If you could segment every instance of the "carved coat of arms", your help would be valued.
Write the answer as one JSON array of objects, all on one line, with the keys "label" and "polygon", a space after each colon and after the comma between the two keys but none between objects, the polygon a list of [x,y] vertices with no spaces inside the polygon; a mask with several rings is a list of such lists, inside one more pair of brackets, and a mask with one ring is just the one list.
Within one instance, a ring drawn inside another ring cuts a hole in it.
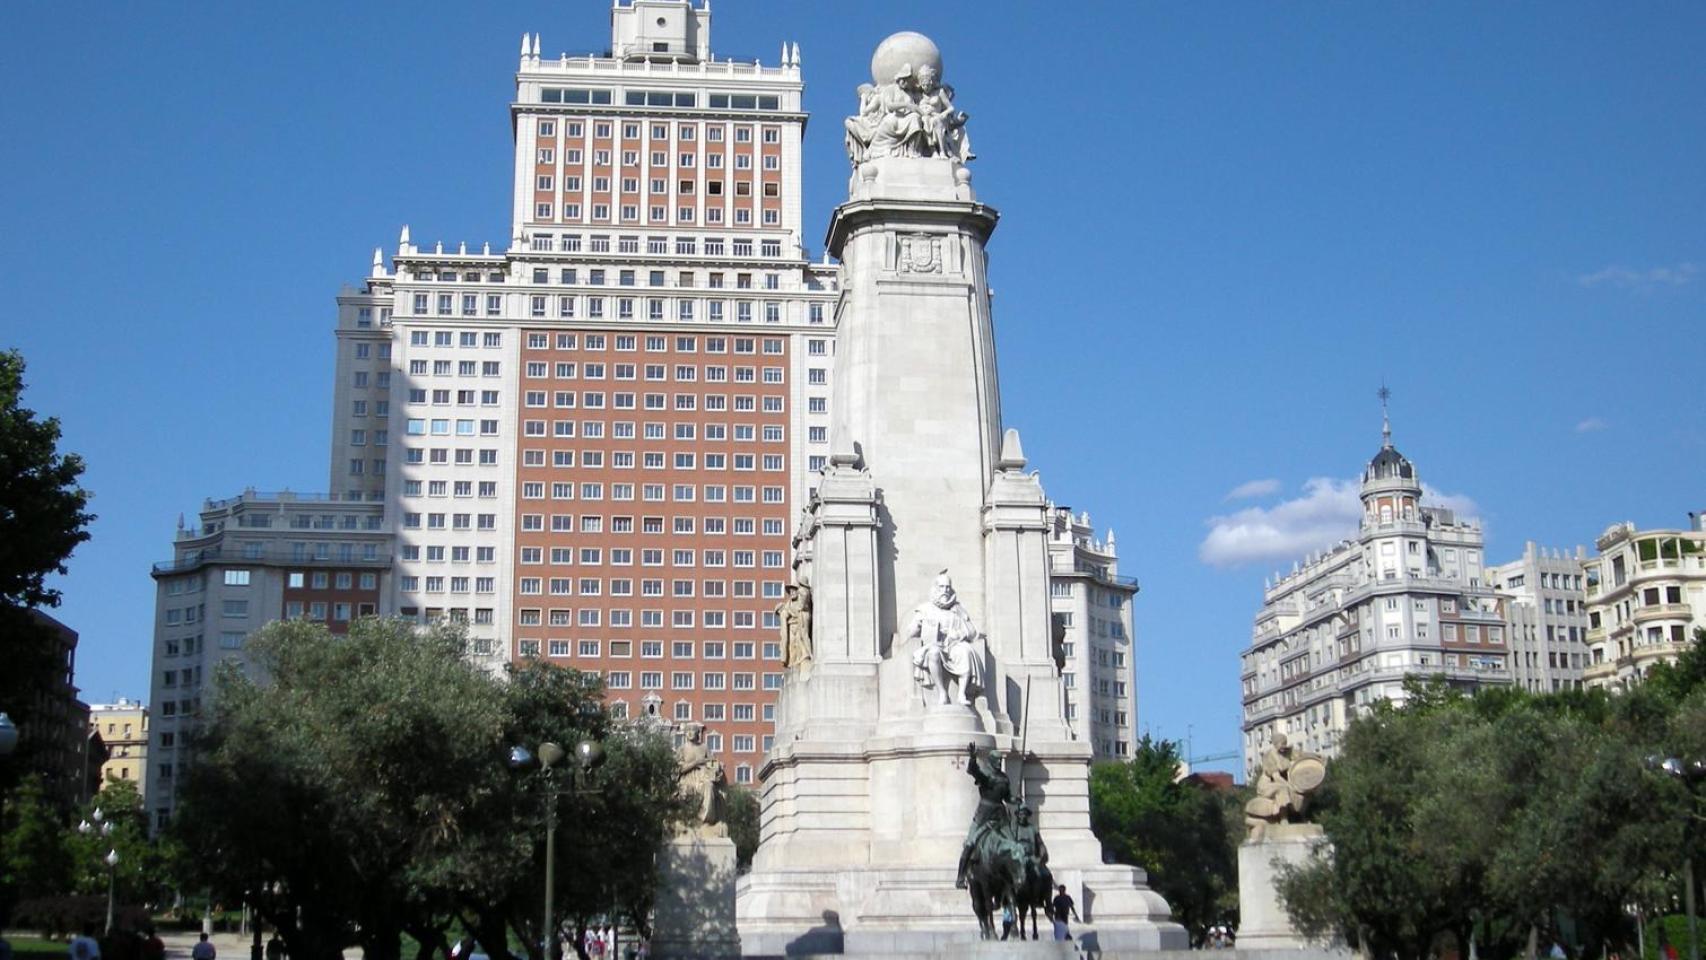
[{"label": "carved coat of arms", "polygon": [[938,238],[930,235],[907,235],[899,238],[899,254],[897,260],[897,267],[901,272],[922,273],[942,273],[942,266]]}]

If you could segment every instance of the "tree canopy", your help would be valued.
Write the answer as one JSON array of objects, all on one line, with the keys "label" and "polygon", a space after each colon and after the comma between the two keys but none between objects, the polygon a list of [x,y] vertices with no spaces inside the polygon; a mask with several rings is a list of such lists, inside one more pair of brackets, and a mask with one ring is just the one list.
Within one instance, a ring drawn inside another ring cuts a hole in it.
[{"label": "tree canopy", "polygon": [[1299,928],[1312,935],[1340,934],[1377,957],[1424,958],[1444,939],[1467,957],[1472,940],[1483,958],[1531,955],[1557,942],[1571,954],[1592,957],[1633,946],[1632,905],[1649,915],[1670,910],[1681,890],[1677,880],[1687,857],[1703,850],[1695,790],[1706,788],[1661,773],[1650,758],[1706,759],[1706,646],[1697,641],[1676,664],[1655,668],[1644,683],[1627,692],[1571,691],[1541,695],[1500,688],[1469,696],[1441,684],[1413,681],[1403,706],[1383,703],[1351,723],[1315,810],[1331,843],[1331,855],[1285,875],[1280,893]]},{"label": "tree canopy", "polygon": [[[272,623],[249,638],[246,653],[261,684],[230,668],[219,673],[206,732],[198,738],[173,833],[183,848],[186,876],[228,902],[248,901],[282,932],[293,957],[329,960],[355,944],[374,960],[397,957],[404,932],[420,945],[421,957],[439,949],[455,923],[475,933],[488,955],[507,960],[511,934],[523,943],[539,945],[544,805],[554,786],[558,809],[556,916],[577,920],[649,910],[655,850],[685,810],[676,790],[674,757],[669,739],[658,732],[614,726],[600,705],[600,686],[592,676],[536,662],[499,678],[465,660],[463,634],[445,626],[422,631],[403,621],[365,619],[342,638],[306,621]],[[577,776],[572,757],[554,769],[552,784],[539,769],[513,770],[505,763],[509,746],[555,741],[569,749],[582,738],[601,739],[610,759],[600,770]]]},{"label": "tree canopy", "polygon": [[1115,861],[1146,869],[1151,886],[1167,900],[1175,920],[1187,928],[1194,944],[1201,944],[1209,928],[1220,923],[1236,924],[1237,906],[1236,853],[1241,821],[1230,812],[1237,795],[1221,796],[1210,789],[1180,780],[1180,756],[1177,742],[1152,740],[1145,734],[1130,760],[1098,763],[1091,770],[1090,792],[1092,828]]},{"label": "tree canopy", "polygon": [[[43,628],[29,612],[33,608],[57,606],[61,594],[48,583],[52,575],[66,573],[66,562],[75,548],[89,538],[87,527],[95,517],[85,509],[91,495],[78,485],[85,465],[79,456],[58,451],[62,431],[56,417],[41,418],[22,404],[25,362],[18,350],[0,351],[0,638],[4,638],[5,669],[0,670],[0,702],[21,728],[28,728],[34,720],[30,713],[31,693],[50,681],[58,658]],[[0,764],[0,791],[31,763]]]}]

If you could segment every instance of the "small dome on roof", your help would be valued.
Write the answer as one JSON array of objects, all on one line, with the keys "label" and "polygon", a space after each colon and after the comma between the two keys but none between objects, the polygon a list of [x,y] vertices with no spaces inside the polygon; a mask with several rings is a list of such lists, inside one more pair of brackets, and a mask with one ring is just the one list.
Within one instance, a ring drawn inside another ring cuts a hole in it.
[{"label": "small dome on roof", "polygon": [[1397,478],[1408,480],[1415,479],[1414,465],[1388,443],[1372,458],[1364,475],[1364,481]]}]

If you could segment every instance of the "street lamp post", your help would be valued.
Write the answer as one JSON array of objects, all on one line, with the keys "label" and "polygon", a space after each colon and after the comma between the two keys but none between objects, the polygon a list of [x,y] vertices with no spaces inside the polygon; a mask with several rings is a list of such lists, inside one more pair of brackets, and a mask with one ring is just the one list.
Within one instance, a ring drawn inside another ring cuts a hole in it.
[{"label": "street lamp post", "polygon": [[[553,921],[555,865],[555,832],[559,791],[554,769],[566,757],[566,751],[555,742],[547,741],[539,745],[536,753],[522,746],[511,746],[508,763],[514,768],[519,769],[538,762],[546,787],[545,830],[546,834],[543,921],[542,929],[544,960],[552,960],[558,945]],[[603,762],[604,752],[597,740],[581,740],[575,747],[580,774],[585,774]],[[570,770],[571,790],[576,771]]]},{"label": "street lamp post", "polygon": [[[100,860],[107,866],[109,877],[105,931],[109,936],[114,925],[116,882],[116,866],[119,861],[119,857],[115,849],[110,848],[108,853]],[[86,820],[80,822],[77,829],[79,833],[85,836],[98,833],[103,839],[110,838],[113,830],[113,823],[105,817],[103,810],[97,806],[91,815],[93,824]]]}]

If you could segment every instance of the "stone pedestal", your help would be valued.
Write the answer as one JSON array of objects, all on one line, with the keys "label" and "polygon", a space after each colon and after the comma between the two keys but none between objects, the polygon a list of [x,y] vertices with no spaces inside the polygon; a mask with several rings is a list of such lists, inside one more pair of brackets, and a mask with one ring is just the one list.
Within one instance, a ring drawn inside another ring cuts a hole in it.
[{"label": "stone pedestal", "polygon": [[658,960],[705,960],[740,957],[741,947],[735,923],[736,850],[733,841],[725,837],[682,836],[667,843],[661,855],[651,954]]},{"label": "stone pedestal", "polygon": [[1280,864],[1302,866],[1311,860],[1327,842],[1320,825],[1306,824],[1276,824],[1267,826],[1263,840],[1243,842],[1239,850],[1240,925],[1236,941],[1239,949],[1303,949],[1314,947],[1309,941],[1297,934],[1286,911],[1279,900],[1276,887],[1281,875]]}]

